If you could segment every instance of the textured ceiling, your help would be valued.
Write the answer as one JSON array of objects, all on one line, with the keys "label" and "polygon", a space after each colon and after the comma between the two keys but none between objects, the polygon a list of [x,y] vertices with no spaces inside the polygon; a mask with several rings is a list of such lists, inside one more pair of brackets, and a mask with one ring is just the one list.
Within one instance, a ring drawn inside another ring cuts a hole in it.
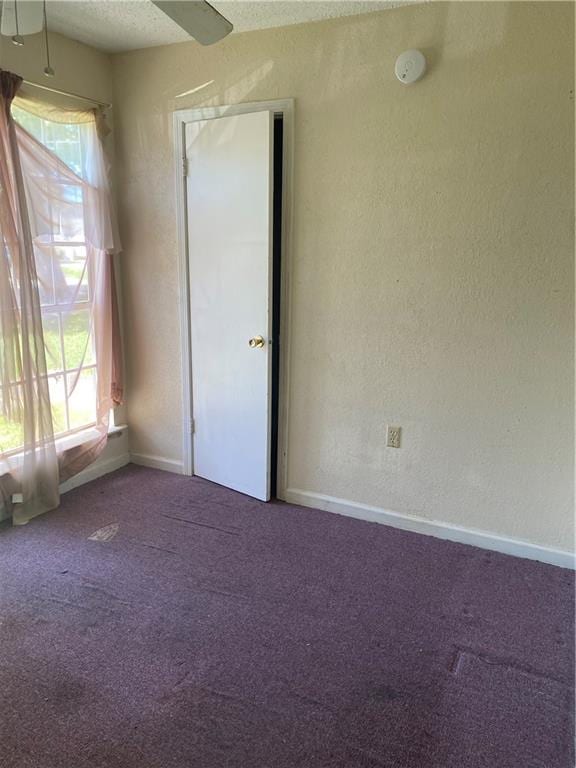
[{"label": "textured ceiling", "polygon": [[[48,0],[48,23],[50,29],[71,38],[107,52],[118,52],[186,41],[191,39],[179,26],[158,9],[148,0]],[[233,23],[236,32],[274,27],[362,13],[405,5],[416,0],[296,0],[289,1],[280,0],[212,0],[212,5]]]}]

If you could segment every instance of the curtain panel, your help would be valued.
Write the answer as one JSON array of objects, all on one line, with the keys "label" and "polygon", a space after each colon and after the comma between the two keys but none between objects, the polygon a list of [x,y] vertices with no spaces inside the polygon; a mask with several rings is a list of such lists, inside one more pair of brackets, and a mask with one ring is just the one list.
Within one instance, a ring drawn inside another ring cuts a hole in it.
[{"label": "curtain panel", "polygon": [[[0,71],[0,230],[2,251],[0,258],[0,413],[11,430],[0,430],[0,500],[17,525],[59,505],[59,484],[84,469],[99,455],[107,441],[110,409],[122,401],[121,347],[112,255],[118,250],[104,153],[102,147],[102,118],[93,111],[47,109],[28,99],[15,99],[14,106],[51,122],[77,125],[81,143],[81,167],[73,169],[13,119],[10,109],[21,79],[10,73]],[[81,319],[83,332],[72,335],[66,330],[77,326]]]}]

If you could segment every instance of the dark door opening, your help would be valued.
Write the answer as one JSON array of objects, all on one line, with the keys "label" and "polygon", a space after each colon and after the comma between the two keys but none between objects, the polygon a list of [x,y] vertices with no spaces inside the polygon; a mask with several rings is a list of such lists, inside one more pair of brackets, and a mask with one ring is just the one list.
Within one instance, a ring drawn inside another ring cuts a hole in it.
[{"label": "dark door opening", "polygon": [[272,376],[271,399],[271,413],[270,490],[271,498],[275,498],[277,493],[279,399],[280,339],[281,270],[282,250],[283,157],[283,114],[274,114],[273,149],[273,253],[272,276]]}]

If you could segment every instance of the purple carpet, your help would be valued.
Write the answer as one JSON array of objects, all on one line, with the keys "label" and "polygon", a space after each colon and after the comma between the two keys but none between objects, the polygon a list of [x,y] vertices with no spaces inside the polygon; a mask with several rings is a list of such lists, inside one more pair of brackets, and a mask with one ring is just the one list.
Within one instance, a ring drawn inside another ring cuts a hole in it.
[{"label": "purple carpet", "polygon": [[61,508],[23,527],[0,530],[0,767],[10,768],[573,768],[574,580],[570,571],[283,503],[264,504],[201,480],[130,466],[63,496]]}]

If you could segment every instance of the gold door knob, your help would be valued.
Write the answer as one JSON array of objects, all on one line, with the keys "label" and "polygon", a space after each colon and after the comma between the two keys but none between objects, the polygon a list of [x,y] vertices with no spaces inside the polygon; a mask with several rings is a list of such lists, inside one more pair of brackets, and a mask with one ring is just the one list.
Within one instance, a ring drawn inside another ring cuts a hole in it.
[{"label": "gold door knob", "polygon": [[257,336],[249,340],[249,344],[250,348],[262,348],[265,344],[264,340],[262,336]]}]

